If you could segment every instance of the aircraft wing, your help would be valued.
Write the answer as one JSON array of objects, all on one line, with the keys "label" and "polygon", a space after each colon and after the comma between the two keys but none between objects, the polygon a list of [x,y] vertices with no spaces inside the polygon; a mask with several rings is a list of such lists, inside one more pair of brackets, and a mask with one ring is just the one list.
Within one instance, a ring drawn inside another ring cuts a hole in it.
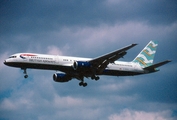
[{"label": "aircraft wing", "polygon": [[127,52],[126,51],[133,47],[137,45],[138,44],[132,44],[130,45],[125,47],[109,53],[98,57],[93,59],[89,61],[96,70],[99,74],[100,73],[106,68],[109,63],[112,63],[116,60],[123,57]]}]

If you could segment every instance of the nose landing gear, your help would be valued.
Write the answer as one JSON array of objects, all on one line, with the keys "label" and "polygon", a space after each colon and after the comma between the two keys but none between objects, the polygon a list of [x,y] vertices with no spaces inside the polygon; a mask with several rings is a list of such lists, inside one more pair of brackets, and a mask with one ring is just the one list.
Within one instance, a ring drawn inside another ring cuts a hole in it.
[{"label": "nose landing gear", "polygon": [[24,78],[28,78],[27,72],[25,67],[24,69],[21,69],[25,71],[23,72],[24,74]]}]

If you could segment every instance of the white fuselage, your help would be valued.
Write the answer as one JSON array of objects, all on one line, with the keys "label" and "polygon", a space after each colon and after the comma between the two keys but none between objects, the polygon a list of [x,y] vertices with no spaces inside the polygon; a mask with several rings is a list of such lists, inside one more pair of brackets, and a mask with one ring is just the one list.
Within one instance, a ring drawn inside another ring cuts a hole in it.
[{"label": "white fuselage", "polygon": [[[23,69],[29,68],[40,69],[53,70],[60,71],[68,73],[69,71],[70,73],[73,72],[74,74],[75,70],[73,69],[73,65],[74,61],[88,61],[92,59],[90,58],[72,57],[67,56],[51,55],[44,54],[28,53],[19,53],[13,55],[7,59],[6,59],[4,63],[9,66],[22,68]],[[113,63],[109,63],[105,69],[100,75],[106,75],[121,76],[132,75],[136,75],[145,73],[144,69],[137,63],[132,62],[128,62],[116,61]]]},{"label": "white fuselage", "polygon": [[158,67],[159,67],[170,62],[170,60],[168,60],[154,64],[153,63],[154,56],[156,52],[157,42],[155,41],[150,41],[146,46],[135,58],[132,62],[115,61],[121,58],[125,55],[127,54],[127,50],[128,50],[137,45],[138,44],[132,44],[122,48],[103,55],[99,56],[95,58],[90,58],[72,57],[68,56],[50,55],[45,54],[27,53],[22,53],[14,54],[4,61],[4,64],[9,66],[16,67],[20,68],[24,70],[24,77],[26,78],[28,77],[26,69],[30,68],[35,69],[39,69],[52,70],[61,71],[60,73],[58,72],[53,74],[53,80],[57,82],[67,82],[75,78],[81,81],[79,85],[84,87],[88,84],[84,82],[84,78],[90,78],[93,80],[100,80],[99,75],[121,76],[130,76],[142,74],[151,73],[159,71]]}]

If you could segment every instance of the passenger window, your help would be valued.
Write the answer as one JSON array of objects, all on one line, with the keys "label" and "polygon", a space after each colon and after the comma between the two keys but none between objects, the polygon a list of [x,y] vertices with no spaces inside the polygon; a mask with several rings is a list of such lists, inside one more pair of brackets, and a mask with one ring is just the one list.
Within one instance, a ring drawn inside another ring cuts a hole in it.
[{"label": "passenger window", "polygon": [[11,56],[8,58],[16,58],[16,56]]}]

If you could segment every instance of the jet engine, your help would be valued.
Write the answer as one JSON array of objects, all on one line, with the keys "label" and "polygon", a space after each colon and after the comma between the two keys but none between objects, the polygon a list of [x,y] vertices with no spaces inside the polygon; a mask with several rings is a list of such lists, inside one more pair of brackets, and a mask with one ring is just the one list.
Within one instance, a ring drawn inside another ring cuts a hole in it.
[{"label": "jet engine", "polygon": [[63,73],[56,73],[54,74],[53,75],[53,80],[56,82],[67,82],[71,80],[72,78],[69,76]]},{"label": "jet engine", "polygon": [[74,61],[73,65],[73,69],[76,70],[83,68],[88,68],[92,65],[88,62],[86,61]]}]

